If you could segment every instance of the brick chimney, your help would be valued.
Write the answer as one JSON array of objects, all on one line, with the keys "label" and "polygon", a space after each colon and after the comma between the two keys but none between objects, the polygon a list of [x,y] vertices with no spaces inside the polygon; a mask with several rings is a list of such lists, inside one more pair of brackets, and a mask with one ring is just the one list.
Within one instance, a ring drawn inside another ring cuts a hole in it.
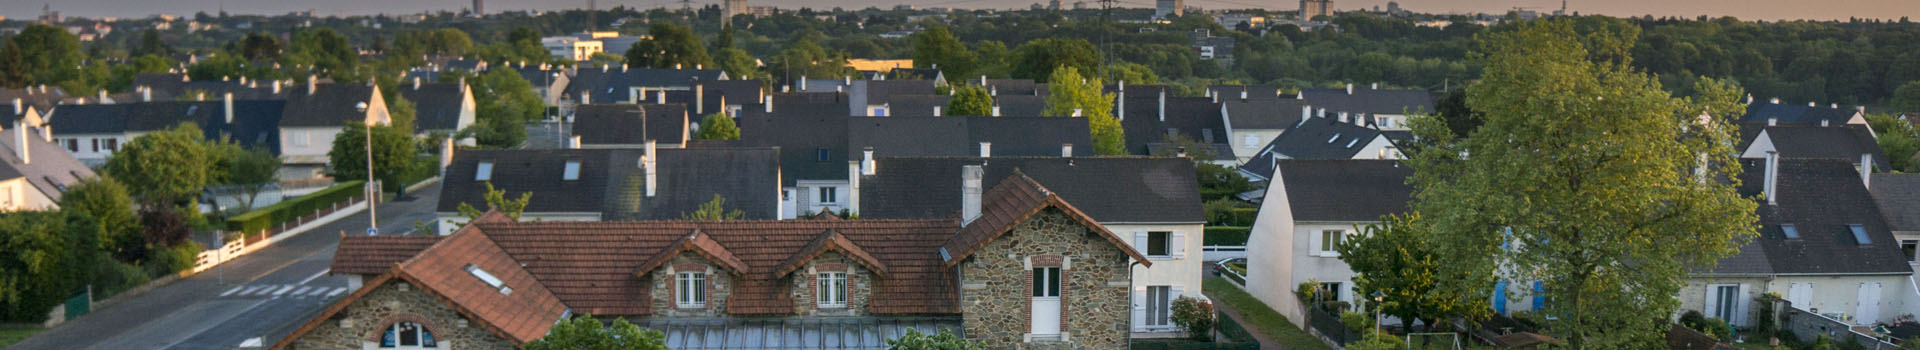
[{"label": "brick chimney", "polygon": [[963,225],[970,223],[981,215],[982,208],[983,183],[984,171],[982,165],[964,165],[962,171],[963,184],[962,209]]}]

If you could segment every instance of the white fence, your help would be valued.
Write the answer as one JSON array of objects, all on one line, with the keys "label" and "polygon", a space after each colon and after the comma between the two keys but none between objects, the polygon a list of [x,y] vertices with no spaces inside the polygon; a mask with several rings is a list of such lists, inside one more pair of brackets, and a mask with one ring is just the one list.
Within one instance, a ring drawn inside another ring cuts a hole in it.
[{"label": "white fence", "polygon": [[1203,246],[1203,261],[1216,261],[1234,258],[1247,258],[1246,246]]}]

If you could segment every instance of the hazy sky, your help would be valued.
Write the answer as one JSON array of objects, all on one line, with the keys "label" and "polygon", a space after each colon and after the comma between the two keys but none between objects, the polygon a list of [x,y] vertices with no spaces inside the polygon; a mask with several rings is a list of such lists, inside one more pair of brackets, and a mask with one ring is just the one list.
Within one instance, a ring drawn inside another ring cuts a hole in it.
[{"label": "hazy sky", "polygon": [[[189,15],[198,11],[214,12],[223,5],[229,13],[279,14],[310,9],[321,15],[356,15],[380,13],[413,13],[439,9],[457,10],[471,5],[471,0],[0,0],[0,14],[10,19],[31,18],[38,15],[43,4],[51,4],[54,10],[70,16],[108,17],[140,17],[160,13]],[[1678,16],[1691,17],[1700,15],[1733,16],[1743,19],[1846,19],[1850,17],[1897,19],[1902,16],[1920,17],[1920,0],[1568,0],[1569,10],[1585,14]],[[862,8],[870,6],[889,7],[902,2],[920,7],[1021,8],[1040,0],[748,0],[753,5],[771,4],[785,8],[811,7],[818,8]],[[1420,12],[1503,12],[1516,6],[1547,12],[1559,8],[1560,0],[1403,0],[1401,7]],[[585,8],[588,0],[487,0],[487,10]],[[1206,8],[1242,8],[1264,5],[1269,8],[1296,9],[1298,0],[1187,0],[1188,5]],[[619,5],[648,8],[664,6],[679,7],[678,0],[598,0],[598,7],[607,8]],[[1335,6],[1342,10],[1383,7],[1388,0],[1334,0]],[[1123,7],[1149,7],[1153,0],[1118,0]],[[695,6],[715,3],[719,0],[693,0]],[[1062,0],[1069,4],[1076,0]]]}]

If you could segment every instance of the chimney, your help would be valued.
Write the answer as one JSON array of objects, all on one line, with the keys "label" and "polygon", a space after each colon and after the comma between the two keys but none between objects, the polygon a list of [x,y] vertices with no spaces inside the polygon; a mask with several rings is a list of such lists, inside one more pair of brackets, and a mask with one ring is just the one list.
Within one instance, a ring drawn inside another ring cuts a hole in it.
[{"label": "chimney", "polygon": [[[274,80],[272,83],[272,93],[277,95],[282,92],[282,81],[278,80]],[[147,94],[143,95],[147,100],[150,100],[150,87]]]},{"label": "chimney", "polygon": [[807,78],[803,73],[799,81],[799,85],[798,89],[803,92],[807,90]]},{"label": "chimney", "polygon": [[1770,116],[1767,120],[1767,126],[1777,126],[1777,122],[1778,120],[1777,116]]},{"label": "chimney", "polygon": [[1068,158],[1072,157],[1073,153],[1073,144],[1069,143],[1063,143],[1061,147],[1061,158]]},{"label": "chimney", "polygon": [[[677,62],[674,66],[674,69],[682,69],[682,64],[678,63]],[[623,73],[625,70],[625,64],[623,64]]]},{"label": "chimney", "polygon": [[666,98],[666,90],[661,90],[656,92],[656,98],[654,102],[656,104],[663,104],[667,103]]},{"label": "chimney", "polygon": [[18,156],[21,160],[22,164],[30,164],[31,160],[30,153],[28,148],[30,143],[28,140],[29,135],[27,131],[27,126],[23,119],[15,122],[14,128],[16,133],[15,137],[16,141],[15,150]]},{"label": "chimney", "polygon": [[842,85],[848,86],[852,85],[852,81],[850,75],[843,75],[843,78],[844,82]]},{"label": "chimney", "polygon": [[591,100],[591,90],[583,90],[580,94],[581,100],[580,105],[587,105],[591,104],[590,100]]},{"label": "chimney", "polygon": [[1831,109],[1838,109],[1838,104],[1836,103],[1831,103],[1830,106]]},{"label": "chimney", "polygon": [[[623,62],[621,72],[625,74],[628,70],[628,64],[624,63]],[[678,68],[676,64],[676,69]]]},{"label": "chimney", "polygon": [[1859,170],[1863,184],[1863,186],[1870,188],[1871,175],[1875,169],[1874,166],[1873,159],[1870,153],[1863,153],[1860,157],[1860,166]]},{"label": "chimney", "polygon": [[108,94],[106,90],[102,89],[97,92],[96,96],[96,100],[102,102],[100,103],[105,103],[108,99]]},{"label": "chimney", "polygon": [[1302,105],[1302,111],[1299,119],[1303,122],[1307,120],[1312,117],[1312,107],[1310,106]]},{"label": "chimney", "polygon": [[983,86],[988,84],[987,83],[987,76],[983,74],[983,75],[980,76],[980,82],[979,84]]},{"label": "chimney", "polygon": [[1819,123],[1821,127],[1826,127],[1830,126],[1830,121],[1827,119],[1821,119]]},{"label": "chimney", "polygon": [[1342,123],[1347,123],[1349,122],[1348,117],[1348,113],[1346,112],[1339,112],[1338,117],[1338,121]]},{"label": "chimney", "polygon": [[1349,83],[1350,84],[1346,84],[1346,91],[1348,95],[1353,95],[1354,91],[1353,85]]},{"label": "chimney", "polygon": [[24,114],[23,107],[23,102],[21,98],[15,97],[12,104],[13,105],[14,115],[20,115]]},{"label": "chimney", "polygon": [[1183,158],[1189,157],[1188,156],[1187,150],[1185,146],[1181,146],[1176,148],[1176,157]]},{"label": "chimney", "polygon": [[704,84],[697,84],[694,86],[695,92],[694,102],[695,108],[695,113],[697,114],[704,115]]},{"label": "chimney", "polygon": [[979,142],[979,156],[983,158],[991,157],[991,142]]},{"label": "chimney", "polygon": [[1769,205],[1777,205],[1777,186],[1779,156],[1776,151],[1770,151],[1766,153],[1765,163],[1764,185],[1763,190]]},{"label": "chimney", "polygon": [[1167,99],[1166,90],[1162,89],[1158,97],[1158,119],[1160,122],[1164,122],[1166,118],[1166,111]]},{"label": "chimney", "polygon": [[877,165],[873,157],[874,153],[873,147],[865,147],[862,152],[862,159],[860,165],[860,171],[862,175],[875,175],[877,172],[876,165]]},{"label": "chimney", "polygon": [[1780,102],[1779,98],[1775,97],[1773,98],[1771,98],[1769,102],[1772,104],[1779,104]]},{"label": "chimney", "polygon": [[412,81],[413,89],[415,90],[419,90],[421,86],[421,81],[420,77],[415,76],[417,77],[413,77]]},{"label": "chimney", "polygon": [[1378,82],[1374,82],[1371,86],[1371,89],[1376,90],[1380,89],[1379,88],[1379,84]]},{"label": "chimney", "polygon": [[1001,116],[1001,107],[997,105],[991,107],[991,116],[997,117]]},{"label": "chimney", "polygon": [[1119,89],[1116,94],[1115,104],[1116,116],[1117,120],[1124,121],[1126,116],[1125,103],[1125,96],[1124,81],[1122,81]]},{"label": "chimney", "polygon": [[[139,88],[141,95],[141,102],[151,102],[152,100],[151,88],[143,86]],[[278,81],[275,81],[274,89],[276,94],[278,93]]]},{"label": "chimney", "polygon": [[442,139],[440,162],[440,166],[443,170],[451,164],[455,150],[454,138],[450,137]]},{"label": "chimney", "polygon": [[1754,98],[1750,93],[1745,96],[1745,103],[1750,104],[1754,103]]},{"label": "chimney", "polygon": [[579,135],[572,135],[568,140],[567,149],[578,149],[582,148],[582,137]]},{"label": "chimney", "polygon": [[1295,93],[1296,100],[1304,100],[1304,91],[1300,91]]},{"label": "chimney", "polygon": [[1075,108],[1073,111],[1072,116],[1075,117],[1079,117],[1083,116],[1083,110],[1080,108]]},{"label": "chimney", "polygon": [[934,117],[938,117],[942,116],[943,108],[943,106],[933,106],[932,114]]},{"label": "chimney", "polygon": [[766,113],[773,113],[774,107],[773,96],[769,95],[764,98],[763,106]]},{"label": "chimney", "polygon": [[1813,101],[1809,101],[1808,103],[1808,107],[1817,107],[1817,103]]},{"label": "chimney", "polygon": [[310,96],[316,93],[317,76],[313,75],[310,75],[307,81],[307,94]]},{"label": "chimney", "polygon": [[962,170],[963,184],[962,213],[963,225],[970,223],[981,215],[982,196],[984,171],[982,165],[965,165]]},{"label": "chimney", "polygon": [[657,184],[657,154],[656,141],[649,139],[644,146],[645,152],[641,160],[645,176],[645,197],[654,197],[656,192]]},{"label": "chimney", "polygon": [[225,120],[227,124],[234,124],[234,117],[233,94],[229,92],[223,95],[223,108]]},{"label": "chimney", "polygon": [[1244,101],[1248,98],[1248,93],[1243,87],[1243,89],[1240,93],[1240,99]]}]

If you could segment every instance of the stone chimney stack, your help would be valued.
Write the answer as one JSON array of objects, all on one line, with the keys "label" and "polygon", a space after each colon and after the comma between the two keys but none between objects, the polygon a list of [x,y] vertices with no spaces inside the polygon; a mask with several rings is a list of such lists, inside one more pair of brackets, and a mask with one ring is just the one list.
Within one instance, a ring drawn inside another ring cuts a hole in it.
[{"label": "stone chimney stack", "polygon": [[981,215],[982,206],[984,169],[981,165],[965,165],[962,171],[963,184],[962,213],[963,225],[970,223]]}]

